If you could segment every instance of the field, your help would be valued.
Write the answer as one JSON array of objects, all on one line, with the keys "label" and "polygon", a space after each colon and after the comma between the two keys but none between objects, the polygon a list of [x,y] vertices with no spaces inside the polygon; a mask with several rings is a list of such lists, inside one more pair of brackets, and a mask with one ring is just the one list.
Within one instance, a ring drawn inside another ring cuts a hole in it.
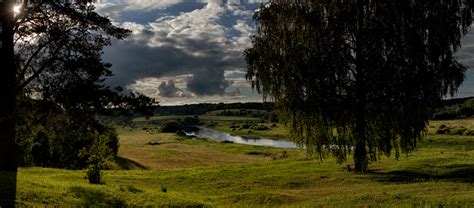
[{"label": "field", "polygon": [[[431,122],[427,138],[420,142],[416,151],[402,156],[398,160],[382,156],[380,160],[371,164],[369,174],[359,174],[345,171],[347,166],[352,164],[350,159],[342,164],[337,164],[332,157],[325,158],[323,162],[315,158],[307,157],[301,149],[286,149],[215,142],[204,139],[193,140],[142,128],[119,128],[121,149],[112,170],[105,171],[105,183],[101,185],[89,185],[85,176],[85,171],[76,171],[41,168],[20,168],[18,175],[16,202],[21,205],[40,205],[44,204],[67,205],[122,205],[238,207],[376,207],[385,206],[408,207],[474,207],[474,136],[444,135],[433,134],[436,127],[442,124],[450,126],[462,125],[469,128],[473,119],[455,121],[441,121]],[[221,121],[235,120],[235,118],[222,118]]]}]

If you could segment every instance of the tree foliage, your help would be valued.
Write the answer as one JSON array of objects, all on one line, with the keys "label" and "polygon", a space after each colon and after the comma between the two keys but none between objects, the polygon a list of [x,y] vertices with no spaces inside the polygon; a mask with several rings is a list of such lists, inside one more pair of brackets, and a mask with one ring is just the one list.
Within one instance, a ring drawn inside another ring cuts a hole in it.
[{"label": "tree foliage", "polygon": [[[18,116],[19,116],[16,134],[18,150],[18,161],[20,166],[36,166],[60,168],[73,169],[80,169],[88,167],[91,153],[89,151],[99,144],[103,144],[105,148],[109,149],[105,158],[113,158],[118,154],[119,144],[118,137],[114,129],[103,125],[88,114],[72,114],[67,112],[56,103],[48,101],[31,99],[24,97],[19,99]],[[99,143],[95,140],[102,139]]]},{"label": "tree foliage", "polygon": [[[75,169],[86,167],[92,156],[100,157],[104,155],[85,154],[79,155],[80,151],[101,148],[109,148],[106,158],[114,157],[118,150],[118,140],[114,129],[105,126],[97,120],[97,115],[122,115],[137,112],[151,114],[151,107],[156,104],[154,100],[143,95],[132,93],[125,95],[121,87],[111,88],[104,83],[105,79],[113,74],[110,69],[111,64],[103,62],[101,57],[103,48],[111,44],[112,39],[124,39],[131,31],[113,25],[109,19],[96,13],[94,5],[87,1],[66,1],[44,0],[31,2],[26,1],[21,12],[16,16],[15,35],[16,62],[18,73],[16,82],[18,91],[17,138],[20,156],[19,161],[21,165],[35,165]],[[105,144],[107,147],[99,147],[98,144]]]},{"label": "tree foliage", "polygon": [[416,142],[423,137],[426,123],[430,117],[429,109],[448,93],[454,94],[464,78],[465,68],[455,60],[454,54],[460,46],[460,40],[467,31],[472,21],[472,11],[473,1],[468,0],[450,1],[422,1],[400,0],[380,1],[358,0],[354,1],[294,0],[270,0],[269,3],[263,4],[254,17],[257,27],[257,35],[253,37],[252,47],[245,51],[248,72],[247,77],[259,92],[275,101],[282,119],[290,128],[295,141],[310,152],[323,157],[326,151],[332,152],[341,161],[347,159],[348,153],[354,152],[355,170],[365,172],[370,161],[375,161],[382,154],[389,156],[394,148],[397,159],[401,152],[407,153],[416,147]]}]

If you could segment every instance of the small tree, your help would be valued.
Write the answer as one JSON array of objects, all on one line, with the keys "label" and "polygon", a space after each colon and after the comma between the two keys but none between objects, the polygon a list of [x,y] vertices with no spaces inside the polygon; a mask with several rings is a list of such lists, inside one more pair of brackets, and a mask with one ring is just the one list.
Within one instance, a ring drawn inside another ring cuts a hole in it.
[{"label": "small tree", "polygon": [[88,165],[87,171],[87,175],[88,179],[91,184],[99,184],[103,182],[101,175],[102,170],[107,169],[110,165],[110,160],[112,160],[114,155],[112,149],[108,145],[110,138],[106,135],[102,135],[94,132],[94,137],[96,138],[92,144],[89,148],[85,148],[81,151],[80,156],[82,157],[86,157]]},{"label": "small tree", "polygon": [[423,137],[426,123],[430,117],[429,109],[448,93],[453,94],[464,79],[465,68],[455,60],[454,54],[460,46],[460,40],[471,24],[473,0],[450,1],[435,0],[431,1],[394,0],[382,1],[358,0],[354,1],[290,0],[271,0],[260,8],[254,17],[257,27],[257,35],[253,37],[252,48],[245,51],[248,72],[247,77],[259,92],[275,101],[282,121],[289,126],[295,142],[311,153],[317,153],[321,158],[326,150],[332,152],[340,162],[346,159],[348,152],[354,152],[355,171],[366,172],[370,161],[375,161],[382,154],[389,156],[394,148],[397,159],[401,151],[407,153],[416,147],[416,142]]}]

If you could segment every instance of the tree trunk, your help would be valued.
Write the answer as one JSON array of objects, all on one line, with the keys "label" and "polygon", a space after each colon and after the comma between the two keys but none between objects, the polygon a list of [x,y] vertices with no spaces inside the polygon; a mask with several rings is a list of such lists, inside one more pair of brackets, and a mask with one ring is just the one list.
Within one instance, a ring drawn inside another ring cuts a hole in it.
[{"label": "tree trunk", "polygon": [[0,72],[0,88],[2,92],[0,94],[0,170],[13,171],[17,171],[16,148],[15,142],[16,106],[16,69],[14,61],[13,36],[13,11],[12,13],[13,4],[11,0],[4,0],[1,17],[2,27],[2,44],[0,60],[1,67]]},{"label": "tree trunk", "polygon": [[2,29],[1,36],[2,45],[0,51],[0,121],[0,173],[2,177],[0,179],[0,206],[5,207],[13,206],[16,193],[16,182],[17,162],[15,136],[16,120],[16,69],[14,61],[13,33],[14,17],[13,10],[14,2],[13,0],[3,0],[3,3],[0,3],[0,20]]},{"label": "tree trunk", "polygon": [[355,145],[354,156],[354,160],[355,166],[354,171],[357,172],[363,173],[367,172],[368,168],[367,152],[366,145],[366,133],[365,108],[365,104],[364,99],[360,99],[356,104],[356,117],[355,130],[354,134],[355,138],[354,138],[356,143]]},{"label": "tree trunk", "polygon": [[354,170],[355,172],[366,173],[368,170],[368,162],[367,157],[366,142],[364,141],[358,141],[355,147],[354,156],[354,160],[355,166]]},{"label": "tree trunk", "polygon": [[355,62],[356,72],[355,76],[356,80],[356,95],[355,99],[356,101],[354,110],[355,114],[355,125],[354,134],[355,140],[354,161],[355,165],[354,170],[356,172],[365,173],[368,169],[368,164],[366,144],[366,108],[367,103],[366,96],[367,88],[365,79],[366,75],[366,72],[364,64],[365,60],[365,55],[364,51],[365,45],[364,40],[365,36],[363,32],[364,28],[365,12],[364,14],[365,6],[364,1],[357,1],[357,26],[355,31],[353,31],[354,35],[356,38],[353,40],[355,44]]}]

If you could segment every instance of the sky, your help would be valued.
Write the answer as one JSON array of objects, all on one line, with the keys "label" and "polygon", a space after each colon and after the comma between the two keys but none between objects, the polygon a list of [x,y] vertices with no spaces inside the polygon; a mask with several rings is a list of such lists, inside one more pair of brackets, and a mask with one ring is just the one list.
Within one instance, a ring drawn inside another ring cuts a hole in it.
[{"label": "sky", "polygon": [[[163,105],[174,105],[198,103],[237,102],[262,102],[262,96],[252,90],[251,86],[245,79],[245,61],[243,55],[243,51],[251,46],[251,36],[256,33],[252,19],[254,12],[263,0],[103,0],[96,4],[97,10],[100,14],[107,16],[117,25],[131,30],[133,34],[125,40],[114,40],[111,46],[105,49],[103,57],[104,61],[112,63],[112,70],[115,75],[107,80],[108,84],[114,86],[123,86],[127,89],[139,92],[156,99]],[[466,74],[466,80],[455,97],[461,97],[474,96],[474,33],[470,33],[462,41],[463,46],[457,54],[459,61],[469,68]]]}]

